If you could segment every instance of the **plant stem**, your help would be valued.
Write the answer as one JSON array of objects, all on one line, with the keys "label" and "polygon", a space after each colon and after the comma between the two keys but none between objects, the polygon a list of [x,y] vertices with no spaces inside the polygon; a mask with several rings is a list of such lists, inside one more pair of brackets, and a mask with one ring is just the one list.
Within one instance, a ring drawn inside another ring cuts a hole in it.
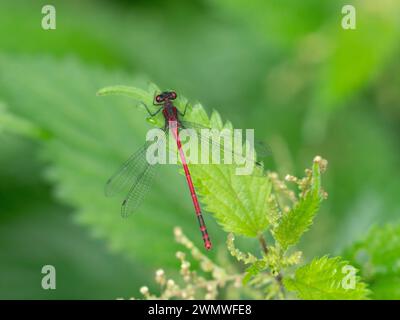
[{"label": "plant stem", "polygon": [[259,241],[262,249],[265,255],[269,254],[268,253],[268,249],[265,238],[264,237],[261,233],[258,238]]},{"label": "plant stem", "polygon": [[[265,255],[267,255],[269,251],[267,246],[265,238],[263,234],[260,234],[258,238],[261,248]],[[282,280],[282,274],[279,272],[277,276],[275,276],[275,280],[276,280],[279,286],[282,295],[284,298],[284,288]]]}]

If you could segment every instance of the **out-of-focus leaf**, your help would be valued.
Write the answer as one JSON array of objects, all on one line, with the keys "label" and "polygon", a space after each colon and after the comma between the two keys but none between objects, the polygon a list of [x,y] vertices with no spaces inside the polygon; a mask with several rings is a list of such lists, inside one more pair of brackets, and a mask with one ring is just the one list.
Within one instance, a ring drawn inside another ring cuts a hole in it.
[{"label": "out-of-focus leaf", "polygon": [[224,13],[232,16],[253,28],[260,34],[263,41],[271,41],[278,44],[287,46],[290,43],[294,42],[309,32],[311,32],[323,24],[331,7],[330,3],[322,3],[316,0],[308,0],[300,2],[295,2],[288,0],[281,1],[275,0],[270,1],[256,0],[249,2],[242,0],[225,0],[223,1],[208,1],[210,5],[214,6]]},{"label": "out-of-focus leaf", "polygon": [[353,245],[344,252],[346,258],[356,265],[361,270],[363,278],[368,282],[373,293],[373,298],[378,299],[400,299],[400,291],[399,287],[400,281],[400,224],[393,225],[388,224],[382,227],[373,227],[364,238]]},{"label": "out-of-focus leaf", "polygon": [[42,130],[41,130],[28,121],[9,113],[6,109],[4,105],[0,102],[0,135],[3,131],[7,132],[16,133],[19,135],[24,135],[28,137],[35,138],[39,138],[43,139],[49,136]]},{"label": "out-of-focus leaf", "polygon": [[[137,287],[147,281],[150,275],[137,264],[133,264],[125,258],[107,251],[107,247],[102,241],[91,239],[85,229],[73,223],[70,208],[58,204],[51,195],[51,188],[42,178],[41,174],[44,166],[37,160],[38,144],[12,134],[1,134],[0,139],[0,284],[0,299],[114,299],[118,297],[130,297],[138,293]],[[40,284],[44,275],[41,271],[43,266],[51,264],[56,268],[56,290],[44,290]]]},{"label": "out-of-focus leaf", "polygon": [[[321,105],[329,108],[338,107],[346,99],[366,85],[375,77],[389,59],[395,52],[400,34],[399,27],[398,14],[400,7],[398,2],[394,1],[386,1],[380,5],[379,10],[375,10],[375,0],[355,1],[354,6],[356,10],[356,30],[344,30],[339,23],[329,26],[329,31],[332,36],[329,40],[331,49],[328,54],[326,60],[321,66],[321,77],[318,82],[320,87],[315,92],[319,106],[322,110]],[[338,4],[336,9],[340,10],[344,4]],[[338,12],[339,18],[343,17],[343,15]]]},{"label": "out-of-focus leaf", "polygon": [[41,23],[42,19],[45,15],[41,13],[42,9],[46,4],[39,0],[26,1],[20,0],[13,1],[1,1],[0,6],[0,36],[2,40],[2,52],[21,52],[33,54],[41,54],[45,51],[56,56],[65,56],[74,52],[85,61],[98,62],[111,66],[126,64],[132,67],[132,64],[117,46],[108,45],[107,41],[111,39],[116,26],[112,26],[109,13],[110,9],[107,4],[103,6],[93,0],[84,2],[55,0],[50,3],[56,8],[56,30],[43,30]]}]

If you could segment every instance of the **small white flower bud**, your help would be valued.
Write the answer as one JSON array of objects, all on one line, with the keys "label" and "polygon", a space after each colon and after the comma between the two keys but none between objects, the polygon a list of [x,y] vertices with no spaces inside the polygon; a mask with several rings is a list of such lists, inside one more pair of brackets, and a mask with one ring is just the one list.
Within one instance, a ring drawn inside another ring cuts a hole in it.
[{"label": "small white flower bud", "polygon": [[164,274],[164,270],[162,269],[158,269],[156,272],[156,277],[162,277]]},{"label": "small white flower bud", "polygon": [[147,286],[144,286],[140,288],[140,293],[143,295],[147,295],[149,292],[149,290]]},{"label": "small white flower bud", "polygon": [[184,259],[185,258],[185,254],[183,252],[179,251],[177,252],[176,253],[176,257],[179,259]]},{"label": "small white flower bud", "polygon": [[212,300],[213,299],[213,295],[209,293],[208,292],[205,296],[205,299],[208,300]]},{"label": "small white flower bud", "polygon": [[319,163],[317,162],[321,162],[322,159],[321,156],[316,156],[313,160],[313,161]]},{"label": "small white flower bud", "polygon": [[167,287],[171,288],[172,287],[176,284],[175,283],[172,279],[169,279],[167,282]]},{"label": "small white flower bud", "polygon": [[175,227],[174,230],[174,235],[177,237],[181,237],[183,233],[182,234],[182,229],[179,227]]}]

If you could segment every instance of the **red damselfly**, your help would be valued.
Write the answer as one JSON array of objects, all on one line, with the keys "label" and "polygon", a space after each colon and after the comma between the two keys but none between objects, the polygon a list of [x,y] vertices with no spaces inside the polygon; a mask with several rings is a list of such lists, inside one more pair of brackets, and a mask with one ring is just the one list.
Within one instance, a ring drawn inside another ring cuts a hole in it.
[{"label": "red damselfly", "polygon": [[[126,217],[135,211],[139,206],[150,189],[154,174],[154,166],[149,163],[146,158],[147,149],[153,141],[147,141],[144,146],[134,153],[112,177],[107,182],[105,188],[105,195],[112,196],[118,193],[126,192],[126,196],[122,203],[121,210],[121,216]],[[179,133],[180,129],[185,129],[192,128],[196,130],[207,127],[192,122],[188,122],[181,119],[186,115],[187,103],[184,112],[179,111],[174,105],[172,101],[178,97],[175,91],[166,91],[155,95],[153,104],[159,107],[155,112],[151,112],[147,106],[143,103],[150,116],[155,117],[161,111],[165,121],[164,128],[162,128],[167,135],[170,130],[175,140],[189,189],[205,247],[207,250],[211,249],[212,245],[202,213],[200,205],[184,153],[181,140]]]}]

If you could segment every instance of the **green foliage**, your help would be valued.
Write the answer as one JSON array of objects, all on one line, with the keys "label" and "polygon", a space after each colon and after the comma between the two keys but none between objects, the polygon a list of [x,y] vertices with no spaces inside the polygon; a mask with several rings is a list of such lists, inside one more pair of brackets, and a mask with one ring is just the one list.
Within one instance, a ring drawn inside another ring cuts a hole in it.
[{"label": "green foliage", "polygon": [[144,90],[140,89],[140,88],[124,86],[122,85],[118,85],[120,86],[113,86],[107,87],[100,89],[97,93],[97,95],[101,96],[114,95],[124,95],[132,98],[138,101],[142,101],[144,103],[151,105],[153,98],[154,97]]},{"label": "green foliage", "polygon": [[[248,265],[242,279],[242,284],[257,288],[264,288],[265,292],[264,298],[284,298],[286,294],[283,284],[287,290],[296,292],[298,297],[305,299],[358,299],[365,298],[368,292],[364,283],[361,282],[360,277],[353,277],[357,283],[353,291],[342,286],[346,274],[341,273],[343,268],[349,264],[339,257],[330,259],[326,257],[315,259],[308,265],[298,268],[295,272],[294,277],[290,277],[294,266],[299,265],[302,254],[300,251],[288,252],[288,247],[297,243],[301,236],[310,226],[322,200],[327,196],[321,185],[321,173],[325,171],[327,166],[327,161],[318,156],[314,158],[312,169],[307,169],[305,177],[301,179],[287,175],[286,180],[298,184],[300,194],[296,195],[286,186],[285,182],[281,181],[276,173],[269,173],[273,189],[273,193],[268,200],[271,211],[269,214],[272,227],[271,231],[276,243],[268,245],[263,235],[258,235],[262,254],[261,258],[256,258],[252,253],[244,253],[234,246],[234,236],[229,234],[227,242],[228,250],[235,259]],[[293,208],[286,209],[287,212],[282,212],[280,203],[288,205],[293,202]]]},{"label": "green foliage", "polygon": [[354,288],[348,287],[342,282],[346,281],[346,272],[344,267],[349,265],[348,262],[343,260],[339,257],[331,258],[325,256],[321,258],[315,258],[308,264],[297,269],[294,278],[285,278],[284,283],[286,288],[291,291],[295,291],[300,298],[305,299],[327,299],[331,300],[338,299],[363,299],[367,298],[368,292],[365,283],[363,283],[357,275],[355,278]]},{"label": "green foliage", "polygon": [[[159,231],[183,223],[178,217],[170,213],[167,218],[157,217],[157,221],[164,221],[162,228],[150,225],[137,214],[134,224],[120,221],[114,205],[100,193],[106,177],[106,168],[115,167],[123,160],[124,136],[135,127],[143,127],[139,120],[131,122],[136,117],[115,100],[110,107],[87,93],[94,85],[91,81],[68,83],[75,93],[73,97],[59,94],[56,88],[62,85],[63,79],[53,75],[61,73],[73,76],[80,73],[91,74],[96,81],[107,82],[107,73],[86,68],[75,62],[59,64],[46,60],[44,65],[41,61],[26,61],[3,56],[0,60],[0,65],[9,77],[13,77],[11,70],[18,73],[29,69],[29,75],[36,75],[36,81],[46,82],[48,91],[45,99],[36,94],[34,103],[52,106],[51,111],[33,114],[29,113],[29,105],[19,93],[21,86],[27,92],[35,92],[35,83],[18,75],[9,82],[2,78],[3,92],[13,106],[16,114],[27,117],[34,126],[51,133],[49,141],[44,140],[44,156],[53,164],[47,175],[57,186],[57,196],[64,202],[80,209],[77,213],[78,221],[89,225],[96,234],[108,239],[112,247],[132,257],[141,259],[143,264],[153,258],[151,246],[158,245],[149,239],[156,239],[168,249],[168,241],[159,240],[168,233]],[[256,168],[253,176],[237,176],[233,165],[190,165],[195,185],[207,210],[213,213],[220,225],[227,231],[237,234],[261,239],[263,232],[267,230],[271,219],[273,228],[272,232],[278,244],[264,247],[261,259],[249,254],[245,254],[233,247],[232,237],[229,251],[239,260],[250,264],[243,276],[234,276],[241,278],[244,285],[266,288],[265,298],[284,297],[281,272],[300,262],[301,252],[296,252],[290,255],[286,251],[289,246],[295,244],[310,225],[324,194],[321,187],[320,174],[325,170],[326,161],[316,156],[312,169],[306,171],[306,177],[297,181],[300,189],[298,199],[288,213],[281,211],[274,200],[285,196],[291,199],[295,198],[285,186],[272,192],[273,184],[269,175],[264,175],[261,168]],[[340,267],[343,263],[320,260],[320,264],[314,261],[309,268],[303,267],[297,270],[294,279],[284,279],[287,288],[298,292],[299,297],[310,298],[310,293],[304,292],[306,284],[325,280],[335,266]],[[152,84],[147,91],[127,86],[108,87],[99,91],[98,95],[121,94],[150,105],[158,88]],[[188,119],[216,129],[233,128],[230,123],[224,123],[215,110],[209,118],[199,103],[189,106]],[[342,298],[346,297],[361,298],[362,289],[344,293],[338,287],[336,277],[332,285],[318,289],[324,294],[320,297]],[[53,76],[41,77],[42,69],[51,66]],[[177,100],[177,108],[183,108],[188,99],[181,97]],[[114,150],[117,157],[110,157],[103,144]],[[168,261],[165,256],[158,255],[159,262]],[[154,197],[148,206],[157,204]],[[309,275],[317,269],[314,279]],[[144,249],[140,243],[148,243]],[[76,79],[86,79],[81,75]],[[75,126],[78,118],[80,126]],[[93,197],[96,201],[87,201]]]},{"label": "green foliage", "polygon": [[322,197],[322,193],[320,177],[321,173],[320,163],[318,161],[314,161],[310,178],[310,183],[307,190],[302,193],[299,200],[295,205],[288,213],[284,214],[276,229],[274,231],[274,236],[283,248],[283,249],[287,249],[288,247],[297,243],[304,232],[308,230],[319,207]]},{"label": "green foliage", "polygon": [[244,276],[242,281],[244,285],[246,285],[252,277],[256,276],[257,275],[263,270],[266,268],[266,262],[261,260],[262,261],[257,261],[251,265],[251,266],[246,269],[246,273]]},{"label": "green foliage", "polygon": [[[90,70],[75,62],[59,64],[46,60],[44,64],[39,61],[26,61],[2,56],[0,63],[8,78],[14,80],[8,82],[1,78],[4,94],[15,108],[15,113],[28,117],[38,127],[51,133],[50,142],[43,141],[45,149],[44,155],[53,165],[47,176],[57,185],[57,196],[66,203],[81,209],[77,213],[78,220],[90,226],[96,234],[106,238],[114,248],[132,257],[140,258],[143,263],[153,255],[148,256],[154,241],[146,240],[152,238],[159,240],[165,234],[154,226],[149,225],[137,215],[134,224],[121,223],[119,215],[115,214],[115,205],[104,198],[101,192],[106,176],[105,168],[116,167],[125,148],[120,142],[131,129],[132,123],[126,109],[114,100],[112,106],[106,105],[87,93],[95,85],[90,81],[69,83],[70,88],[76,93],[72,96],[63,96],[55,89],[63,84],[63,79],[54,75],[60,73],[85,80],[81,73],[91,73],[97,81],[107,82],[107,74],[97,70]],[[227,231],[252,237],[260,237],[269,225],[269,220],[272,216],[271,196],[272,186],[269,176],[264,175],[261,168],[256,167],[253,176],[236,176],[234,165],[191,165],[195,185],[207,210],[213,213],[220,225]],[[284,245],[282,250],[271,245],[260,260],[249,254],[245,255],[232,248],[231,252],[237,252],[237,257],[251,264],[242,281],[253,285],[264,281],[264,270],[270,269],[273,276],[279,278],[280,269],[299,263],[300,255],[286,256]],[[147,91],[124,86],[108,87],[99,91],[97,95],[124,94],[139,102],[150,104],[158,88],[153,85]],[[218,113],[214,111],[209,118],[200,104],[189,105],[188,119],[216,129],[233,128],[230,123],[223,123]],[[322,158],[314,161],[313,169],[300,184],[301,193],[300,198],[309,195],[320,195],[320,169]],[[27,92],[35,92],[35,84],[39,81],[46,82],[48,91],[44,100],[42,95],[29,94],[35,98],[34,104],[44,104],[49,106],[49,111],[33,114],[29,113],[29,105],[19,93],[21,86]],[[271,282],[268,297],[275,294],[282,297],[280,280]],[[182,222],[169,215],[167,219],[157,218],[170,222],[163,224],[164,229]],[[30,75],[35,75],[35,82],[17,75],[28,70]],[[113,159],[104,149],[104,143],[119,156]],[[43,69],[50,66],[53,76],[41,77]],[[177,108],[183,108],[188,99],[181,97],[177,100]],[[148,243],[146,248],[141,247],[140,243]],[[133,125],[140,126],[139,118]],[[167,241],[159,242],[168,247]],[[156,201],[150,201],[148,205],[154,205]],[[162,262],[166,257],[158,256]],[[80,127],[75,126],[78,118]],[[11,70],[17,74],[14,78]],[[93,197],[96,201],[87,201]],[[96,115],[94,120],[92,114]]]},{"label": "green foliage", "polygon": [[[73,222],[70,208],[59,203],[54,199],[52,189],[42,176],[45,165],[38,157],[39,144],[15,134],[10,134],[6,131],[0,133],[0,174],[0,248],[1,255],[0,272],[0,299],[86,299],[90,297],[94,299],[112,299],[130,292],[133,286],[139,286],[143,278],[147,276],[140,263],[132,263],[120,255],[110,253],[103,242],[91,238],[85,229]],[[57,290],[43,290],[40,284],[42,277],[41,268],[46,264],[55,265],[57,272]],[[118,270],[118,276],[114,276]]]},{"label": "green foliage", "polygon": [[[347,105],[347,100],[366,87],[392,56],[396,55],[399,36],[398,21],[395,12],[399,11],[399,4],[394,1],[389,1],[378,10],[370,10],[371,0],[356,3],[357,28],[348,32],[340,27],[341,9],[346,3],[340,0],[333,3],[310,0],[294,3],[290,1],[266,1],[258,0],[249,5],[244,0],[226,1],[209,1],[210,5],[218,8],[225,14],[253,27],[259,37],[259,42],[273,43],[275,47],[291,49],[293,54],[289,57],[278,67],[297,81],[302,81],[304,86],[308,87],[307,82],[312,85],[310,107],[304,127],[305,138],[312,141],[319,140],[322,135],[327,133],[328,119],[332,111]],[[271,77],[271,85],[276,85],[285,94],[286,83],[288,78]],[[307,80],[304,76],[304,67],[311,71],[312,76]],[[296,94],[292,103],[297,103]],[[292,46],[291,43],[298,43],[298,46]],[[368,51],[368,55],[363,54]]]},{"label": "green foliage", "polygon": [[235,247],[234,242],[235,238],[233,233],[229,233],[231,234],[228,234],[226,243],[228,251],[229,251],[230,255],[234,257],[237,261],[241,261],[245,264],[251,264],[257,262],[258,260],[253,254],[249,253],[245,254]]},{"label": "green foliage", "polygon": [[43,131],[33,125],[33,124],[26,120],[16,116],[7,111],[6,107],[0,102],[0,134],[3,132],[13,133],[17,133],[17,134],[26,136],[30,138],[46,138],[49,136]]},{"label": "green foliage", "polygon": [[195,176],[195,183],[196,183],[206,210],[214,213],[218,221],[223,227],[225,231],[247,236],[254,237],[261,232],[265,231],[268,226],[268,205],[267,200],[271,189],[267,177],[241,176],[235,175],[234,169],[227,166],[218,167],[213,165],[210,169],[203,167],[197,166],[192,170]]},{"label": "green foliage", "polygon": [[368,282],[373,293],[372,297],[376,299],[400,299],[400,265],[399,261],[400,253],[400,224],[392,225],[388,224],[382,227],[375,227],[371,229],[365,237],[353,245],[344,252],[345,257],[354,263],[357,267],[361,269],[363,278]]},{"label": "green foliage", "polygon": [[[183,177],[177,176],[174,168],[166,168],[154,186],[157,196],[148,198],[138,214],[123,222],[119,216],[119,200],[102,198],[102,187],[105,180],[143,142],[146,128],[141,114],[132,108],[134,103],[122,97],[97,98],[92,94],[100,87],[118,83],[144,87],[139,75],[217,108],[222,117],[235,121],[235,127],[255,127],[258,138],[271,144],[273,156],[266,161],[266,168],[281,173],[298,173],[315,150],[329,157],[332,169],[324,182],[330,192],[329,204],[322,207],[318,219],[310,218],[314,225],[300,242],[306,259],[317,253],[338,250],[362,236],[370,225],[397,219],[399,208],[398,194],[400,183],[398,136],[400,95],[398,89],[400,85],[398,1],[387,1],[374,10],[374,0],[357,1],[357,30],[343,30],[340,26],[340,10],[345,1],[332,2],[312,0],[296,3],[289,1],[205,1],[166,3],[146,1],[132,3],[96,1],[51,1],[57,8],[57,31],[44,31],[40,27],[42,1],[0,1],[0,33],[2,41],[0,56],[0,98],[8,109],[0,109],[0,175],[1,281],[8,289],[0,292],[1,297],[44,297],[43,290],[28,291],[39,282],[35,277],[39,262],[55,259],[65,272],[61,277],[70,287],[60,287],[55,294],[61,298],[79,297],[94,298],[90,284],[106,281],[96,289],[96,297],[105,297],[137,285],[153,266],[163,263],[166,268],[177,267],[169,252],[177,248],[170,239],[171,229],[178,224],[193,237],[194,245],[201,245],[188,193],[176,193],[186,190]],[[396,238],[385,237],[384,232],[394,235],[397,231],[386,226],[347,250],[345,258],[359,268],[373,293],[372,298],[400,298],[400,282],[396,266]],[[282,272],[283,278],[290,277],[294,265],[300,262],[301,251],[288,251],[267,235],[267,252],[254,253],[256,238],[237,237],[237,244],[245,253],[233,247],[228,250],[247,267],[259,260],[266,261],[265,268],[251,278],[244,289],[259,287],[241,296],[249,298],[277,298],[286,296],[272,272]],[[268,221],[264,234],[275,229],[303,198],[301,193],[297,199],[289,197],[272,181],[267,211]],[[103,252],[108,246],[137,261],[141,270],[117,262],[118,255],[108,256]],[[212,218],[205,216],[215,245],[223,243],[224,235]],[[209,124],[209,118],[203,109],[193,106],[190,115],[193,121]],[[82,232],[90,231],[104,240],[94,247]],[[207,255],[225,267],[226,261],[221,262],[222,249],[217,247]],[[57,217],[68,213],[86,227],[68,226],[69,220]],[[369,247],[376,237],[383,240],[374,248]],[[115,282],[113,270],[118,270],[119,286]],[[228,287],[227,292],[237,294],[236,287]],[[78,290],[72,286],[77,282],[82,284]],[[378,259],[380,245],[384,254]],[[43,161],[36,165],[38,155]],[[107,70],[95,69],[96,64]]]}]

